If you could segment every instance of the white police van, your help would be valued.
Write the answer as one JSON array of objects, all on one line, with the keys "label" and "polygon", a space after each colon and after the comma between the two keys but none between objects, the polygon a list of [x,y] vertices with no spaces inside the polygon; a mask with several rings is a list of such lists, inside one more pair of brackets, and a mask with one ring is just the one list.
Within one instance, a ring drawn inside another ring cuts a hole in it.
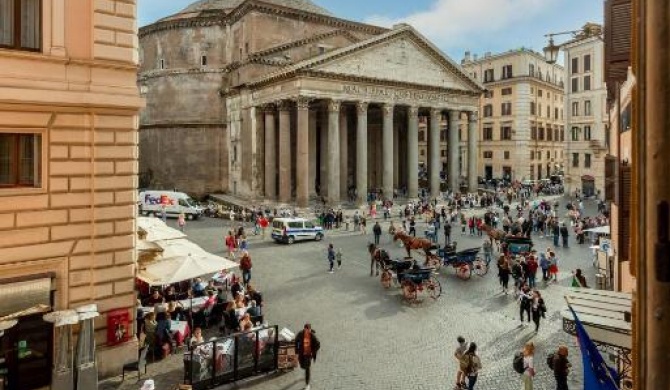
[{"label": "white police van", "polygon": [[274,218],[272,225],[272,238],[277,242],[292,244],[296,241],[303,240],[311,240],[320,241],[324,236],[323,228],[314,224],[313,222],[303,218]]}]

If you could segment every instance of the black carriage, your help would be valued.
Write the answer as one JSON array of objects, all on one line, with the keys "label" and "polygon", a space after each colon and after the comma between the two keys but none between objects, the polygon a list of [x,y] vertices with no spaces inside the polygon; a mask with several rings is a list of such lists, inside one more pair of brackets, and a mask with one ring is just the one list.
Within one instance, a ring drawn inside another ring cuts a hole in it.
[{"label": "black carriage", "polygon": [[469,279],[474,272],[478,276],[482,277],[488,273],[488,266],[478,255],[480,248],[474,248],[468,249],[461,251],[456,251],[455,245],[451,246],[447,246],[439,250],[438,254],[442,259],[444,266],[452,266],[456,271],[458,277],[462,279]]},{"label": "black carriage", "polygon": [[511,236],[507,236],[502,241],[502,248],[504,253],[514,256],[519,255],[524,255],[530,253],[533,247],[533,240],[527,237]]},{"label": "black carriage", "polygon": [[442,289],[440,283],[433,274],[434,268],[430,267],[428,268],[420,267],[415,260],[393,260],[388,258],[383,260],[383,270],[381,276],[382,285],[386,288],[396,285],[402,288],[404,298],[411,302],[415,302],[419,300],[419,295],[424,294],[435,300],[440,297]]}]

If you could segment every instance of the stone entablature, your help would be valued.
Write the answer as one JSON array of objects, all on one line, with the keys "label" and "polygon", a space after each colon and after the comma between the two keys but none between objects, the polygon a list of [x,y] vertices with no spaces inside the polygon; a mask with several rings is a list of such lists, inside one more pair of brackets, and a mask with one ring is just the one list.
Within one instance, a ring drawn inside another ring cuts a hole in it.
[{"label": "stone entablature", "polygon": [[262,105],[288,99],[294,99],[300,96],[316,99],[326,99],[351,102],[360,101],[408,106],[435,107],[448,108],[463,111],[478,111],[479,100],[477,96],[459,95],[454,95],[447,92],[439,92],[418,88],[413,89],[382,85],[366,84],[351,82],[344,84],[337,80],[329,80],[310,78],[296,78],[251,92],[250,105]]}]

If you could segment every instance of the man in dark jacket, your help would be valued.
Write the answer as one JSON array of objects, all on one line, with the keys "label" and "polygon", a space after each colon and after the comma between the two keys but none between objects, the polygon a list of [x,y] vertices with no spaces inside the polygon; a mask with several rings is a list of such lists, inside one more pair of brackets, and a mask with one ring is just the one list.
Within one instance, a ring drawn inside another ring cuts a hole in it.
[{"label": "man in dark jacket", "polygon": [[567,248],[568,246],[568,238],[569,232],[567,227],[564,222],[563,224],[562,222],[560,229],[560,233],[562,240],[562,244],[564,248]]},{"label": "man in dark jacket", "polygon": [[446,245],[450,244],[451,238],[451,225],[449,222],[445,222],[444,231],[445,241],[445,245]]},{"label": "man in dark jacket", "polygon": [[380,239],[382,232],[381,226],[380,226],[379,222],[375,222],[375,226],[374,224],[372,231],[373,229],[374,239],[375,245],[380,245]]},{"label": "man in dark jacket", "polygon": [[568,354],[568,348],[565,346],[560,346],[557,352],[553,354],[553,367],[552,367],[557,386],[556,389],[559,390],[568,390],[568,386],[567,381],[568,376],[571,365],[567,358]]},{"label": "man in dark jacket", "polygon": [[296,336],[296,349],[298,356],[300,367],[305,370],[305,379],[306,385],[305,390],[310,390],[310,375],[311,363],[316,360],[318,350],[320,349],[320,343],[309,323],[306,323],[304,327]]}]

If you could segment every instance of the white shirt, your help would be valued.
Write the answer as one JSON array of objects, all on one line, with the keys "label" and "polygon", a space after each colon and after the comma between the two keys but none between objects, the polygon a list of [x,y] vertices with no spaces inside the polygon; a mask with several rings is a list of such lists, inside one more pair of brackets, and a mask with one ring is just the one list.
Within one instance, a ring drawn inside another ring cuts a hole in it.
[{"label": "white shirt", "polygon": [[530,371],[535,368],[534,367],[533,362],[533,357],[532,355],[530,356],[524,356],[523,363],[524,361],[524,375],[531,376],[533,376]]}]

